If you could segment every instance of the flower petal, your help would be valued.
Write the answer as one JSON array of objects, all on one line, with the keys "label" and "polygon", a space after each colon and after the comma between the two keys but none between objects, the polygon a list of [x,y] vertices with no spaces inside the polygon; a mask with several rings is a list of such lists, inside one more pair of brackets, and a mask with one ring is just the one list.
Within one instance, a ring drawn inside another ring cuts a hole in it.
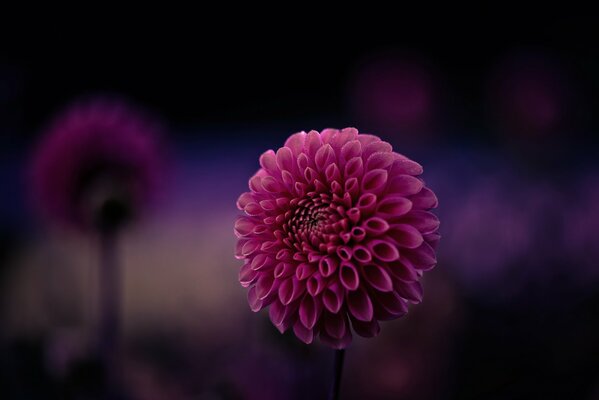
[{"label": "flower petal", "polygon": [[381,169],[386,169],[393,164],[396,158],[395,154],[390,152],[376,152],[369,156],[366,162],[366,170]]},{"label": "flower petal", "polygon": [[394,196],[392,197],[387,197],[380,201],[377,208],[377,213],[389,218],[398,217],[404,215],[410,211],[412,207],[411,201],[406,198],[398,196]]},{"label": "flower petal", "polygon": [[321,311],[321,307],[319,301],[315,298],[309,295],[305,295],[302,300],[300,304],[299,311],[299,318],[302,324],[308,329],[313,329],[317,321]]},{"label": "flower petal", "polygon": [[393,291],[393,282],[391,278],[385,269],[377,265],[373,264],[369,264],[364,266],[362,270],[362,275],[366,281],[370,284],[371,287],[379,291],[384,292]]},{"label": "flower petal", "polygon": [[368,247],[374,257],[382,261],[388,262],[392,262],[397,260],[400,258],[400,254],[398,250],[396,245],[388,241],[379,239],[375,239],[368,243]]},{"label": "flower petal", "polygon": [[314,336],[313,330],[311,329],[306,328],[300,321],[298,321],[293,325],[293,330],[296,336],[297,337],[303,342],[307,344],[308,344],[312,343]]},{"label": "flower petal", "polygon": [[370,251],[367,247],[361,245],[357,245],[353,247],[353,255],[354,259],[361,263],[367,263],[371,261],[372,259],[372,255]]},{"label": "flower petal", "polygon": [[387,182],[388,176],[388,172],[383,169],[375,169],[366,173],[363,178],[362,183],[362,191],[365,192],[377,193],[382,190]]},{"label": "flower petal", "polygon": [[276,175],[281,173],[277,164],[275,152],[272,150],[268,150],[262,154],[259,159],[260,166],[270,173],[272,175]]},{"label": "flower petal", "polygon": [[256,287],[254,286],[248,290],[247,299],[248,297],[248,303],[252,311],[257,312],[261,310],[263,306],[263,301],[258,297]]},{"label": "flower petal", "polygon": [[296,157],[303,151],[306,138],[307,134],[303,131],[294,134],[289,137],[286,141],[284,145],[289,148]]},{"label": "flower petal", "polygon": [[338,313],[341,308],[343,304],[343,300],[345,291],[339,284],[333,283],[324,290],[322,295],[322,299],[324,307],[329,311],[333,313]]},{"label": "flower petal", "polygon": [[351,318],[352,327],[356,333],[360,336],[367,338],[371,338],[377,336],[380,332],[380,326],[376,320],[376,319],[369,321],[361,321],[354,319],[356,318]]},{"label": "flower petal", "polygon": [[397,224],[392,226],[390,230],[387,234],[396,244],[402,247],[407,248],[413,249],[419,247],[422,243],[424,239],[419,231],[414,226],[406,224]]},{"label": "flower petal", "polygon": [[324,317],[324,329],[332,338],[339,339],[343,338],[349,328],[347,319],[344,315],[338,314],[326,313]]},{"label": "flower petal", "polygon": [[339,277],[340,281],[344,288],[350,291],[354,291],[354,290],[358,289],[360,282],[358,273],[356,267],[352,264],[347,262],[343,262],[340,266],[339,271]]},{"label": "flower petal", "polygon": [[407,196],[416,194],[420,192],[424,186],[424,184],[422,180],[410,175],[397,175],[392,178],[387,186],[387,193],[389,193],[403,196]]},{"label": "flower petal", "polygon": [[378,236],[384,233],[389,229],[389,225],[385,219],[378,217],[371,217],[362,223],[362,226],[366,233],[373,236]]},{"label": "flower petal", "polygon": [[328,277],[332,275],[335,271],[337,269],[338,263],[336,259],[332,257],[327,256],[322,258],[321,258],[319,262],[319,270],[320,274],[324,277]]},{"label": "flower petal", "polygon": [[361,321],[368,321],[372,320],[373,316],[373,306],[370,298],[367,293],[364,289],[360,288],[360,289],[353,291],[347,292],[347,302],[348,308],[352,316]]}]

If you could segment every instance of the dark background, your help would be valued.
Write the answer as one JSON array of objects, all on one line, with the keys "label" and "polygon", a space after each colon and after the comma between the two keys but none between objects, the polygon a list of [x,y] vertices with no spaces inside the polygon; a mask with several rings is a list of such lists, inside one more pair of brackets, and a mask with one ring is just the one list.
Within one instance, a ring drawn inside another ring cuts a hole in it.
[{"label": "dark background", "polygon": [[[425,302],[400,321],[384,324],[382,337],[358,342],[349,351],[343,398],[458,399],[599,398],[598,250],[597,165],[599,58],[596,15],[551,17],[516,13],[457,18],[444,15],[415,18],[409,12],[330,18],[310,16],[294,22],[283,16],[268,22],[244,17],[241,9],[238,15],[216,21],[210,16],[151,21],[139,18],[93,22],[88,18],[39,26],[22,25],[4,36],[0,68],[0,175],[3,189],[0,204],[0,270],[2,338],[0,358],[0,398],[84,398],[102,384],[86,346],[93,319],[88,309],[68,308],[93,296],[78,266],[85,263],[93,271],[94,247],[79,235],[43,227],[28,208],[24,175],[31,150],[47,122],[73,100],[97,94],[118,95],[144,107],[167,123],[173,164],[171,195],[159,213],[131,234],[128,253],[127,370],[130,398],[320,398],[330,379],[331,352],[318,344],[309,348],[286,336],[281,338],[268,322],[248,311],[243,291],[236,283],[237,262],[232,258],[234,201],[257,166],[257,157],[267,148],[276,148],[294,131],[350,126],[379,135],[425,166],[425,179],[439,196],[443,241],[439,251],[439,266],[425,280]],[[369,67],[383,60],[406,62],[432,79],[430,110],[413,121],[380,121],[362,110],[354,84]],[[556,101],[558,116],[540,128],[508,107],[522,80],[510,81],[514,68],[531,82],[542,75],[540,97]],[[157,259],[141,255],[150,248],[161,250]],[[65,309],[48,318],[43,307]],[[62,284],[79,289],[62,292]]]}]

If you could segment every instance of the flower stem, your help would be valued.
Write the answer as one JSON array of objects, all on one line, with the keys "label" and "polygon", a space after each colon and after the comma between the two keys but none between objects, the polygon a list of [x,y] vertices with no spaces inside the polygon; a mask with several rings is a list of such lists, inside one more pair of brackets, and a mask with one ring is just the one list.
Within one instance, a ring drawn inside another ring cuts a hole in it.
[{"label": "flower stem", "polygon": [[338,400],[339,398],[341,380],[343,371],[343,367],[345,354],[345,349],[339,349],[335,351],[334,368],[334,375],[332,387],[331,389],[330,400]]},{"label": "flower stem", "polygon": [[103,231],[100,235],[100,261],[99,282],[100,296],[99,303],[100,307],[99,336],[99,347],[100,355],[103,365],[106,382],[106,398],[114,398],[118,390],[120,375],[119,348],[121,293],[121,274],[117,251],[117,235],[115,231]]}]

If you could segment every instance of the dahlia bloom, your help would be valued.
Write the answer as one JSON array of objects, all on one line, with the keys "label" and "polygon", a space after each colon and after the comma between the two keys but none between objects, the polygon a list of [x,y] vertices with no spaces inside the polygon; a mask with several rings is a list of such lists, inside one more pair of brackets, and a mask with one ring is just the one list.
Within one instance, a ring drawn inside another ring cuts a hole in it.
[{"label": "dahlia bloom", "polygon": [[48,218],[72,226],[88,229],[99,223],[100,213],[120,223],[139,213],[154,195],[162,174],[163,159],[158,137],[160,129],[151,119],[120,101],[96,100],[74,105],[58,117],[46,132],[34,153],[30,172],[33,199],[41,213]]},{"label": "dahlia bloom", "polygon": [[395,319],[406,314],[408,302],[417,303],[422,299],[421,275],[436,265],[435,247],[439,238],[438,232],[439,221],[429,210],[437,206],[437,198],[419,177],[423,168],[417,163],[393,151],[391,145],[372,135],[358,133],[357,129],[347,128],[342,130],[326,129],[320,133],[316,131],[295,133],[277,152],[269,150],[260,157],[261,168],[249,181],[250,190],[239,197],[236,206],[246,214],[237,219],[234,230],[237,236],[236,257],[245,260],[239,274],[240,285],[248,288],[248,300],[251,309],[256,312],[268,306],[271,321],[282,333],[291,327],[296,336],[305,343],[311,343],[316,336],[333,348],[346,348],[352,340],[352,330],[360,336],[373,337],[379,333],[379,321]]}]

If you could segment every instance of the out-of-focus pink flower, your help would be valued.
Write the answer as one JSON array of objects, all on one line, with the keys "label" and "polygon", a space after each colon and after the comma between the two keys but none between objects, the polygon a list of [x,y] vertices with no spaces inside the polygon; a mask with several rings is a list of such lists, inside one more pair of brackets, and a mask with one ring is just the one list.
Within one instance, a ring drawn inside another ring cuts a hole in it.
[{"label": "out-of-focus pink flower", "polygon": [[530,137],[541,135],[555,134],[566,122],[572,101],[570,90],[563,73],[556,62],[549,57],[532,54],[521,54],[508,57],[495,69],[490,85],[490,99],[494,107],[494,111],[499,124],[509,133]]},{"label": "out-of-focus pink flower", "polygon": [[576,181],[576,188],[574,192],[575,203],[564,209],[562,214],[564,229],[564,249],[565,257],[569,265],[569,273],[575,273],[580,281],[588,283],[595,284],[599,278],[599,248],[596,234],[599,230],[599,210],[597,206],[599,202],[599,174],[595,172],[587,175]]},{"label": "out-of-focus pink flower", "polygon": [[249,287],[248,298],[251,309],[257,311],[268,306],[271,321],[282,333],[290,327],[300,340],[310,344],[318,334],[324,343],[336,348],[345,348],[351,341],[352,331],[364,337],[376,336],[380,330],[378,321],[394,319],[406,315],[408,302],[419,303],[422,298],[422,288],[419,282],[423,272],[435,266],[439,221],[429,210],[437,206],[437,198],[418,176],[424,172],[419,164],[393,151],[391,145],[372,135],[358,133],[357,129],[347,128],[340,131],[333,129],[298,133],[291,136],[277,152],[270,150],[260,156],[261,169],[249,180],[250,191],[242,194],[237,203],[238,208],[246,213],[235,222],[235,232],[238,237],[236,257],[245,260],[239,276],[242,286]]},{"label": "out-of-focus pink flower", "polygon": [[31,170],[31,188],[35,203],[44,216],[67,225],[88,229],[98,222],[98,213],[107,212],[111,218],[124,220],[139,213],[154,198],[164,171],[164,159],[158,136],[161,130],[158,124],[144,114],[121,101],[99,99],[73,105],[57,118],[45,133],[33,155]]},{"label": "out-of-focus pink flower", "polygon": [[358,70],[350,88],[350,98],[352,111],[360,118],[362,122],[374,127],[387,135],[398,132],[404,135],[402,139],[414,139],[432,128],[435,111],[436,96],[433,76],[431,72],[424,64],[409,57],[404,58],[387,56],[371,61]]}]

